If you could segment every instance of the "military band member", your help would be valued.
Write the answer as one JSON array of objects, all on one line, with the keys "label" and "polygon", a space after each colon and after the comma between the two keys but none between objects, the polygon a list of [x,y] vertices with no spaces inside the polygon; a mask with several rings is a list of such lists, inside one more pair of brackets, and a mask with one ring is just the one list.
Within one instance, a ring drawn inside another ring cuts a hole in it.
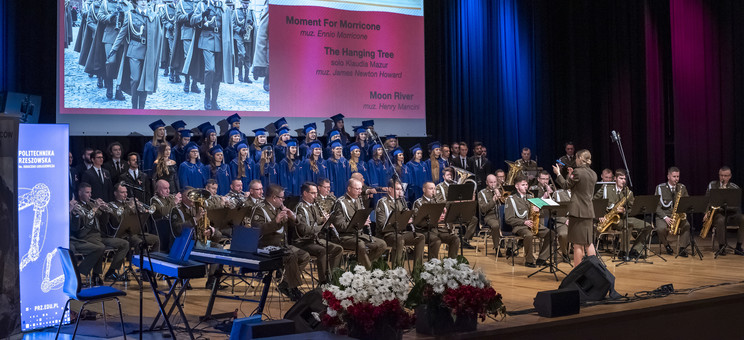
[{"label": "military band member", "polygon": [[603,169],[600,176],[601,180],[601,182],[612,182],[613,180],[613,173],[611,169],[607,168]]},{"label": "military band member", "polygon": [[[448,258],[456,258],[460,245],[460,239],[454,234],[443,224],[445,212],[443,212],[439,219],[439,223],[437,228],[430,230],[423,227],[416,227],[417,231],[425,234],[428,240],[428,253],[429,259],[438,258],[441,245],[444,242],[448,247]],[[435,197],[435,192],[436,188],[433,182],[428,181],[423,184],[422,189],[423,195],[413,203],[414,214],[417,214],[419,209],[426,204],[437,203]]]},{"label": "military band member", "polygon": [[156,91],[157,87],[158,73],[163,35],[159,17],[148,5],[147,0],[136,0],[136,9],[128,11],[124,16],[124,21],[108,56],[114,55],[119,51],[123,51],[125,57],[122,61],[117,79],[122,90],[132,96],[132,109],[144,109],[147,95]]},{"label": "military band member", "polygon": [[318,195],[315,201],[316,201],[322,212],[326,214],[330,214],[333,206],[337,199],[331,190],[331,186],[330,182],[326,177],[317,181]]},{"label": "military band member", "polygon": [[284,206],[284,189],[277,185],[271,185],[266,196],[265,204],[258,208],[252,219],[252,227],[261,229],[261,235],[259,239],[259,247],[275,246],[285,248],[287,251],[283,258],[284,269],[283,280],[279,285],[279,291],[290,298],[293,301],[297,301],[302,295],[298,288],[302,284],[301,279],[301,274],[305,267],[310,262],[310,254],[307,252],[293,245],[288,244],[287,235],[292,227],[294,228],[297,220],[295,214],[290,210]]},{"label": "military band member", "polygon": [[[542,224],[538,227],[538,232],[536,236],[533,231],[533,222],[530,218],[530,210],[539,212],[538,208],[527,201],[528,198],[532,198],[531,194],[527,192],[528,185],[525,177],[518,176],[515,182],[516,192],[509,196],[505,204],[505,219],[506,223],[512,226],[512,233],[524,238],[525,262],[525,267],[534,267],[544,264],[549,255],[549,243],[552,239],[552,232]],[[534,236],[543,239],[537,261],[535,261],[534,255],[532,247]]]},{"label": "military band member", "polygon": [[[403,256],[406,245],[410,246],[414,246],[414,263],[423,263],[423,255],[425,243],[425,235],[422,233],[416,233],[410,224],[403,226],[397,226],[397,230],[394,230],[392,224],[387,224],[391,213],[395,211],[402,212],[408,210],[405,200],[401,182],[395,181],[391,179],[388,184],[388,194],[384,197],[378,200],[375,210],[376,218],[376,235],[380,236],[388,244],[394,247],[395,256],[391,262],[395,265],[402,266]],[[392,191],[394,186],[395,192]]]},{"label": "military band member", "polygon": [[385,252],[387,245],[385,241],[379,238],[371,236],[370,233],[365,233],[363,229],[369,228],[370,222],[368,217],[365,224],[365,228],[355,229],[349,225],[351,219],[357,211],[363,208],[360,196],[362,192],[362,182],[352,178],[348,182],[346,194],[339,199],[338,206],[331,218],[333,223],[340,235],[340,244],[346,249],[358,252],[358,262],[369,270],[371,268],[372,262],[376,260]]},{"label": "military band member", "polygon": [[500,207],[499,200],[501,196],[500,190],[496,187],[498,183],[495,175],[489,174],[486,178],[486,187],[478,192],[477,197],[480,212],[483,217],[484,224],[490,227],[494,246],[499,245],[500,239],[500,215],[499,211]]},{"label": "military band member", "polygon": [[[634,201],[634,196],[630,188],[626,186],[627,182],[626,171],[623,169],[616,169],[614,180],[615,184],[604,184],[594,195],[594,199],[608,199],[607,213],[614,209],[620,213],[620,222],[612,225],[611,228],[615,230],[622,230],[626,212],[631,209]],[[646,224],[641,220],[637,218],[628,216],[627,219],[630,230],[632,234],[639,235]],[[629,257],[636,257],[640,255],[639,252],[643,247],[645,240],[641,240],[641,242],[637,242],[636,247],[630,250]],[[621,207],[614,207],[623,197],[627,197],[625,205]],[[599,218],[600,223],[604,223],[605,217],[603,216]],[[630,240],[622,240],[624,245]],[[652,228],[649,224],[648,229]],[[624,255],[620,254],[621,258]]]},{"label": "military band member", "polygon": [[[71,241],[75,241],[75,249],[80,251],[81,247],[86,250],[109,247],[114,249],[114,253],[111,264],[104,276],[104,280],[116,280],[115,274],[116,270],[120,268],[124,261],[129,248],[129,242],[121,238],[109,237],[101,227],[100,219],[107,218],[106,215],[114,212],[102,199],[92,200],[91,191],[91,186],[84,182],[80,184],[78,194],[80,198],[79,209],[73,210],[73,217],[77,219],[71,226]],[[94,285],[98,285],[102,282],[100,276],[102,272],[102,257],[99,256],[93,269],[93,277]],[[96,246],[90,247],[89,243],[93,243]],[[80,240],[84,242],[77,242]]]},{"label": "military band member", "polygon": [[155,184],[155,195],[150,200],[150,204],[155,210],[153,217],[156,221],[162,219],[169,219],[171,212],[181,201],[181,193],[170,195],[170,184],[165,180],[160,179]]},{"label": "military band member", "polygon": [[204,105],[205,110],[220,110],[217,101],[221,82],[233,84],[234,60],[232,18],[233,12],[219,1],[203,0],[195,8],[190,20],[191,25],[201,27],[198,43],[198,47],[202,52],[204,63],[204,86],[205,90]]},{"label": "military band member", "polygon": [[[206,211],[202,208],[197,209],[189,197],[189,193],[196,188],[186,187],[181,190],[181,198],[180,203],[176,204],[170,214],[171,228],[173,235],[177,237],[181,235],[183,228],[187,226],[194,227],[196,232],[196,226],[203,221],[203,219],[206,215]],[[203,231],[206,236],[208,241],[215,244],[222,240],[223,236],[221,232],[210,226]],[[208,246],[201,243],[201,235],[195,235],[200,246]]]},{"label": "military band member", "polygon": [[193,26],[190,20],[194,12],[195,7],[199,2],[195,0],[180,0],[176,6],[177,11],[176,18],[176,26],[174,31],[176,34],[175,45],[171,64],[175,67],[181,67],[180,72],[185,75],[183,92],[202,93],[197,85],[197,81],[203,81],[203,58],[201,53],[197,53],[196,45],[192,44],[194,38],[198,38],[199,33],[201,28]]},{"label": "military band member", "polygon": [[[744,249],[741,248],[744,241],[744,218],[739,207],[729,207],[727,213],[720,209],[714,212],[713,220],[712,224],[715,229],[716,239],[719,245],[719,249],[718,254],[722,256],[726,254],[725,250],[726,240],[726,225],[735,225],[739,226],[737,233],[737,241],[735,249],[735,254],[740,255],[744,255]],[[731,181],[732,173],[731,168],[727,166],[723,166],[718,170],[719,180],[710,182],[705,195],[709,197],[711,189],[739,189],[740,187]],[[725,215],[729,216],[727,219]]]},{"label": "military band member", "polygon": [[555,189],[550,185],[550,174],[546,170],[542,170],[538,175],[537,182],[536,184],[529,187],[529,191],[536,191],[539,193],[535,196],[544,199],[548,199],[552,198]]},{"label": "military band member", "polygon": [[[297,247],[307,252],[311,255],[317,258],[318,274],[318,279],[321,284],[328,283],[329,274],[329,270],[340,266],[343,249],[341,245],[331,242],[328,237],[328,233],[321,230],[323,225],[329,217],[328,214],[323,212],[315,202],[318,192],[317,186],[313,183],[309,182],[305,182],[301,187],[302,197],[296,208],[297,223],[296,226],[296,236],[293,244]],[[331,225],[330,240],[339,241],[335,234],[335,228]]]},{"label": "military band member", "polygon": [[580,150],[577,154],[576,167],[573,171],[569,170],[568,178],[564,178],[560,173],[560,168],[557,164],[553,166],[553,171],[557,176],[556,183],[564,189],[570,189],[572,193],[571,200],[569,204],[569,223],[568,238],[569,242],[573,243],[574,257],[574,266],[577,266],[583,259],[585,251],[587,256],[595,256],[596,252],[593,244],[594,226],[593,221],[594,217],[594,210],[591,201],[594,191],[594,186],[597,179],[596,173],[590,168],[591,162],[591,153],[587,150]]},{"label": "military band member", "polygon": [[564,147],[566,154],[560,157],[559,160],[564,164],[561,168],[561,174],[566,178],[568,173],[568,168],[572,168],[572,169],[576,167],[575,146],[572,141],[569,141],[564,144]]},{"label": "military band member", "polygon": [[524,147],[521,152],[521,158],[514,162],[522,166],[523,171],[533,171],[537,170],[538,166],[536,161],[531,159],[531,149],[527,147]]},{"label": "military band member", "polygon": [[[657,185],[654,193],[660,197],[660,203],[657,207],[656,214],[655,230],[657,233],[660,241],[665,247],[667,254],[672,255],[674,252],[667,239],[669,235],[669,231],[672,221],[671,216],[676,200],[677,194],[681,192],[681,197],[685,197],[689,196],[685,185],[679,183],[680,176],[680,172],[679,168],[672,166],[667,171],[667,182]],[[688,220],[682,220],[679,226],[680,231],[678,256],[687,257],[688,255],[685,249],[690,244],[690,226]]]},{"label": "military band member", "polygon": [[[436,186],[436,196],[437,203],[444,203],[448,202],[447,197],[450,185],[455,184],[454,179],[454,168],[448,167],[443,170],[443,181]],[[466,249],[474,249],[475,247],[469,244],[469,240],[474,235],[476,227],[478,223],[478,216],[473,216],[466,226],[461,246]],[[474,196],[471,200],[476,198]]]},{"label": "military band member", "polygon": [[[557,233],[558,243],[558,248],[561,253],[561,259],[567,263],[571,263],[568,246],[568,217],[564,216],[556,216],[555,221],[555,232]],[[553,194],[553,200],[558,203],[566,203],[571,201],[571,189],[558,189]]]},{"label": "military band member", "polygon": [[96,265],[103,254],[105,246],[100,240],[100,231],[97,218],[100,214],[99,207],[104,203],[101,201],[95,201],[90,199],[91,191],[90,185],[82,181],[78,187],[78,192],[77,196],[80,201],[70,200],[70,246],[77,252],[83,255],[83,260],[78,263],[78,269],[81,274],[88,275],[93,269],[93,285],[102,285],[103,282],[100,276],[100,270]]},{"label": "military band member", "polygon": [[[138,229],[140,226],[136,218],[138,216],[135,207],[135,202],[128,198],[128,192],[126,187],[120,182],[115,185],[114,190],[114,194],[115,200],[108,204],[114,211],[111,215],[109,222],[113,226],[119,228],[126,228],[121,237],[129,242],[128,244],[134,249],[135,253],[139,253],[141,243],[143,242],[141,234],[132,232],[132,228]],[[151,246],[151,250],[155,252],[159,251],[159,246],[160,240],[157,235],[146,232],[144,233],[147,246]],[[140,214],[145,215],[149,214],[142,202],[138,202],[139,204],[138,209]],[[134,223],[137,225],[124,225],[121,223]],[[129,216],[135,216],[135,219],[125,219]],[[146,219],[143,225],[146,226]]]}]

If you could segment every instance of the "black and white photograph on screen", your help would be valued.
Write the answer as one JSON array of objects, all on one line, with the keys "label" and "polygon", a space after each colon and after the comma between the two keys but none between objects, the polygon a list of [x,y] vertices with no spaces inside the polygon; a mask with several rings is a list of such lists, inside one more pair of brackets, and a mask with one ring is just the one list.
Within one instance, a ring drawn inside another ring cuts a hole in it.
[{"label": "black and white photograph on screen", "polygon": [[64,108],[97,109],[202,110],[251,111],[269,111],[270,92],[268,58],[268,5],[266,1],[232,0],[67,0],[65,4],[64,46],[63,103]]}]

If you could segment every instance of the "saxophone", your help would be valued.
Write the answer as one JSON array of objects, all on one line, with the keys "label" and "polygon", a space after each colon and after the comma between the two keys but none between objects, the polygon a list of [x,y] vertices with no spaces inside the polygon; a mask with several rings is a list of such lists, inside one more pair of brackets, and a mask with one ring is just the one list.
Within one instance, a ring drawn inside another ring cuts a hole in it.
[{"label": "saxophone", "polygon": [[621,198],[615,205],[612,210],[607,213],[604,217],[605,219],[604,223],[599,223],[597,227],[598,232],[603,233],[611,226],[619,222],[620,218],[620,214],[617,209],[623,207],[626,203],[627,199],[627,195]]},{"label": "saxophone", "polygon": [[716,211],[720,210],[722,208],[719,206],[712,206],[714,207],[710,207],[706,213],[706,217],[703,222],[703,225],[700,236],[704,239],[706,238],[711,228],[713,220],[713,217]]},{"label": "saxophone", "polygon": [[538,235],[541,220],[540,215],[540,211],[534,211],[531,206],[529,209],[529,217],[527,217],[531,220],[533,225],[532,228],[533,235]]},{"label": "saxophone", "polygon": [[673,235],[679,235],[680,232],[679,227],[681,222],[687,219],[686,213],[677,213],[679,201],[682,195],[681,187],[677,192],[675,199],[675,203],[671,214],[670,233]]}]

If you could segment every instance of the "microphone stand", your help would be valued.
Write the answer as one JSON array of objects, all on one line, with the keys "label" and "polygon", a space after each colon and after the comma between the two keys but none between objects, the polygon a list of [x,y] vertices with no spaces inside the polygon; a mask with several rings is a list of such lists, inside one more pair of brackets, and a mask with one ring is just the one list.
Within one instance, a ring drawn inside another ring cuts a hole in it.
[{"label": "microphone stand", "polygon": [[[151,280],[154,273],[152,265],[151,258],[141,217],[138,204],[137,195],[132,195],[139,224],[140,224],[140,236],[143,240],[139,245],[139,266],[140,270],[139,295],[139,339],[142,340],[143,334],[143,286],[145,279],[144,257],[147,257],[150,270],[148,276]],[[135,191],[139,191],[144,192],[143,188],[124,183],[124,186]],[[176,338],[168,317],[164,318],[172,337]],[[162,315],[166,315],[164,310],[162,304],[158,303]]]},{"label": "microphone stand", "polygon": [[[331,272],[329,250],[329,240],[331,236],[331,227],[330,222],[331,218],[335,212],[338,202],[338,198],[334,203],[330,212],[329,213],[328,217],[324,223],[324,227],[326,228],[326,238],[325,242],[326,260],[326,279],[328,283],[331,283],[331,276],[332,278]],[[341,237],[336,237],[339,238],[339,242]]]},{"label": "microphone stand", "polygon": [[[632,181],[631,176],[622,144],[620,135],[614,129],[611,134],[611,139],[616,143],[623,162],[626,173],[627,182],[625,187],[623,191],[625,191],[625,196],[629,195],[632,190]],[[623,218],[622,252],[624,252],[624,256],[622,257],[621,262],[626,262],[630,261],[629,250],[629,241],[630,235],[628,225],[628,214],[629,212],[627,208],[628,205],[626,201],[624,217]]]},{"label": "microphone stand", "polygon": [[[383,148],[386,161],[389,164],[392,171],[393,172],[391,178],[393,181],[392,195],[391,196],[393,199],[393,211],[395,216],[398,216],[397,199],[398,199],[397,194],[396,185],[400,184],[402,188],[402,183],[393,163],[391,158],[389,152]],[[374,141],[378,143],[382,146],[384,146],[379,136],[375,132],[370,129],[367,129],[367,132]],[[397,221],[394,225],[395,229],[394,231],[395,241],[394,250],[396,254],[398,250],[398,232]],[[381,186],[383,184],[377,183]]]}]

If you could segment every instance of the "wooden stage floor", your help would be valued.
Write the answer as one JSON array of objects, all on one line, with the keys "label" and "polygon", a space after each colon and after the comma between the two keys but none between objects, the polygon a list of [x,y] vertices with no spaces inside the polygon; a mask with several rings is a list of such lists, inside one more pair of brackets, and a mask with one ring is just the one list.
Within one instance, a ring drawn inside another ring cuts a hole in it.
[{"label": "wooden stage floor", "polygon": [[[723,285],[665,297],[620,304],[607,304],[583,307],[578,315],[556,318],[543,318],[534,313],[511,315],[500,321],[488,320],[479,326],[478,334],[502,335],[499,338],[514,336],[523,330],[550,326],[561,322],[568,325],[593,318],[600,320],[607,317],[635,311],[650,310],[668,305],[715,299],[726,299],[744,295],[744,257],[732,254],[714,259],[709,240],[697,240],[704,256],[702,261],[697,257],[680,258],[664,255],[666,262],[655,256],[649,259],[654,264],[633,263],[616,266],[609,255],[603,254],[602,259],[616,279],[616,289],[620,294],[632,296],[637,292],[654,290],[662,285],[670,283],[679,291],[710,285]],[[464,254],[475,267],[482,268],[492,282],[493,287],[502,295],[508,311],[521,311],[533,308],[533,299],[538,291],[557,289],[560,283],[549,273],[540,273],[530,278],[526,276],[537,269],[524,267],[522,254],[516,258],[514,266],[503,258],[496,259],[491,250],[488,256],[469,250]],[[191,326],[197,329],[196,333],[211,339],[227,338],[227,334],[221,333],[213,328],[219,321],[199,323],[198,318],[205,313],[209,293],[204,287],[205,279],[192,281],[193,290],[188,291],[185,301],[185,308]],[[238,317],[246,317],[256,307],[256,303],[217,299],[213,313],[219,313],[237,311]],[[268,318],[281,318],[292,303],[272,290],[265,311]],[[133,320],[138,314],[138,287],[134,280],[126,289],[128,294],[122,301],[125,316]],[[145,286],[144,297],[145,317],[153,318],[158,311],[151,290]],[[107,313],[113,330],[118,328],[115,307],[109,306]],[[254,289],[241,285],[235,289],[235,295],[254,296]],[[38,332],[25,335],[29,339],[45,338],[43,333]],[[405,338],[424,338],[413,331],[404,335]],[[568,273],[572,268],[566,263],[560,263],[559,268]],[[90,307],[100,313],[100,305]],[[186,337],[185,333],[179,333],[178,338]],[[174,323],[180,325],[179,319],[174,318]],[[559,281],[566,276],[559,273]],[[652,245],[653,250],[658,250],[658,245]]]}]

